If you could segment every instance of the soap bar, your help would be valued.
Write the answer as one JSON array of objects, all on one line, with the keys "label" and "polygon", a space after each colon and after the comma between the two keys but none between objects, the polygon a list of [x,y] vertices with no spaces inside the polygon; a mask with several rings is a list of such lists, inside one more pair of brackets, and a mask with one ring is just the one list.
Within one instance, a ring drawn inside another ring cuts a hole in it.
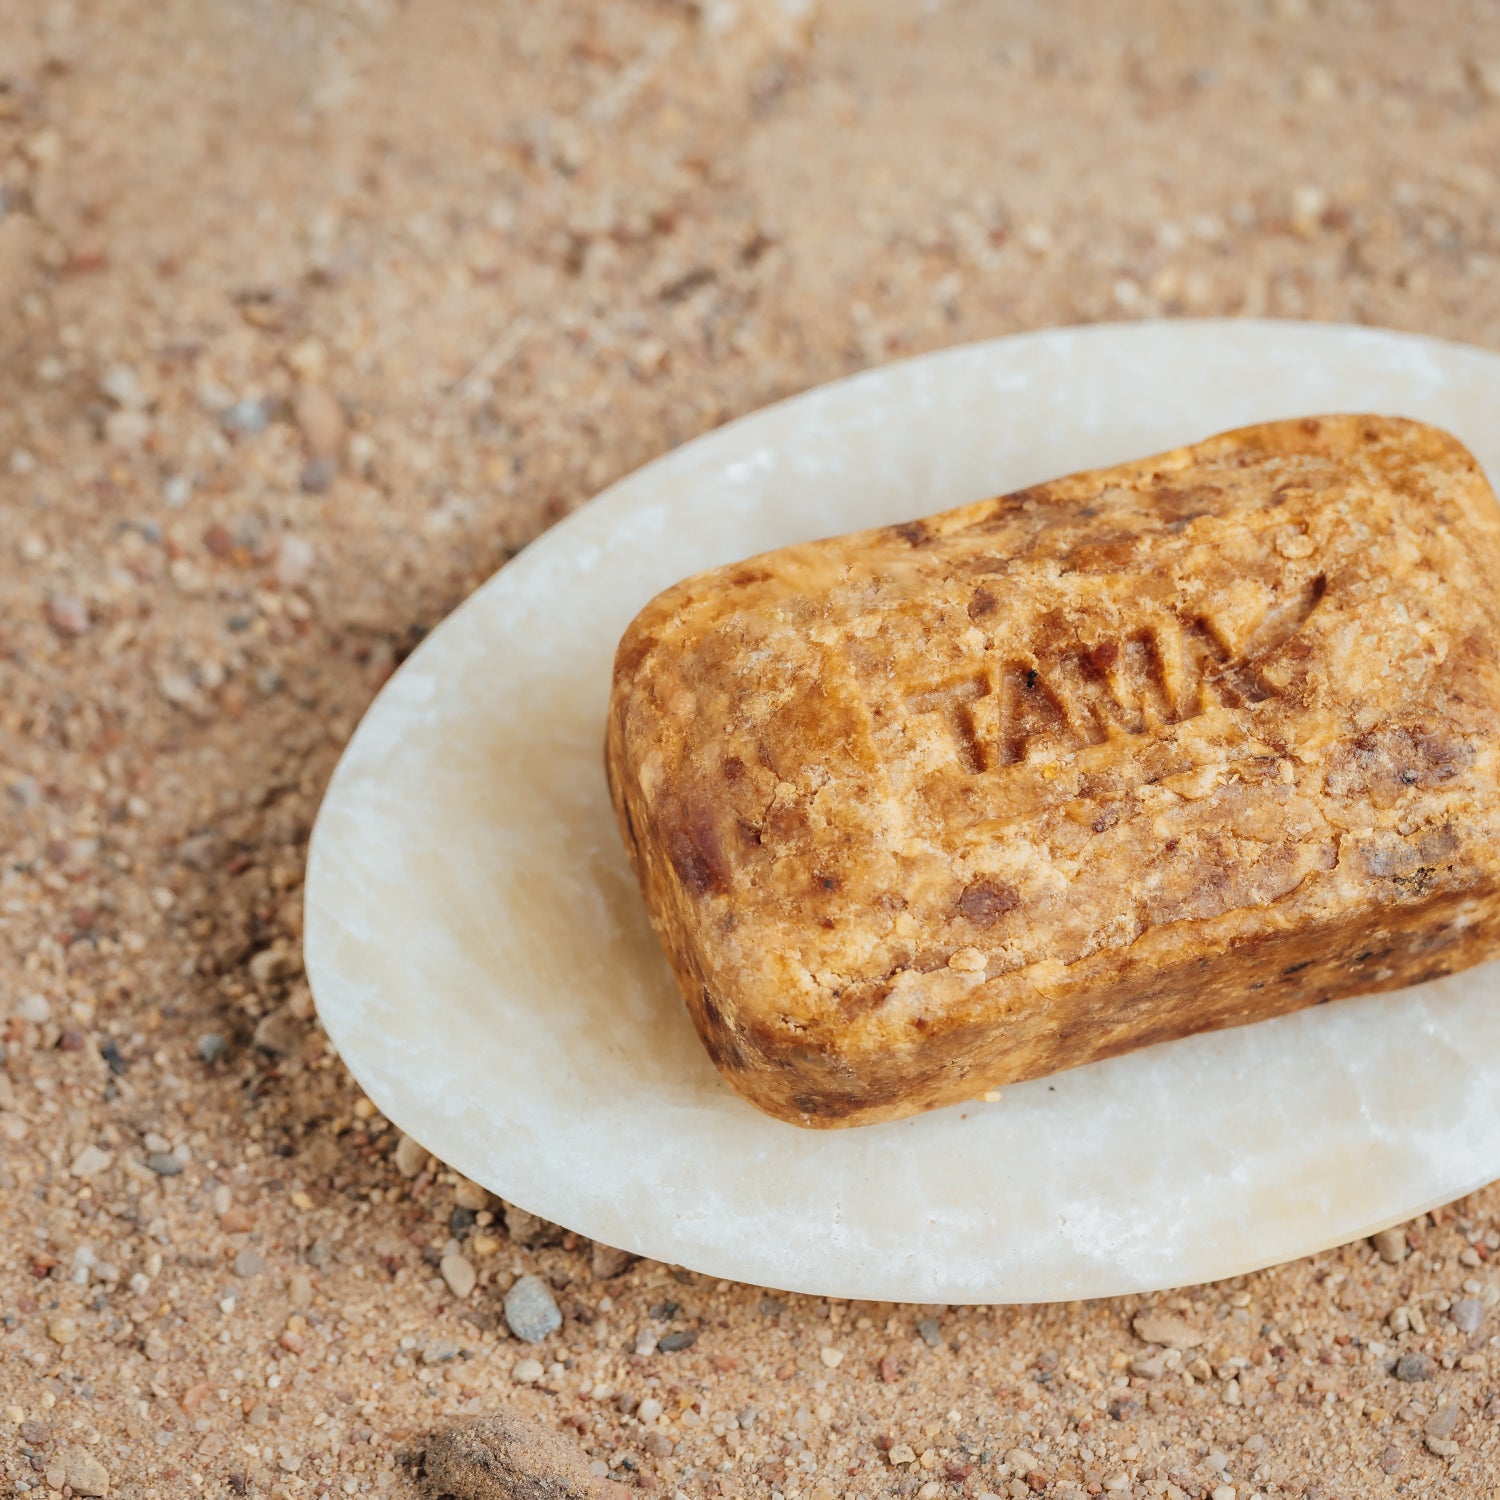
[{"label": "soap bar", "polygon": [[612,797],[647,907],[705,1048],[730,1085],[759,1108],[801,1126],[842,1126],[897,1118],[1135,1048],[1450,973],[1500,952],[1500,509],[1474,458],[1452,437],[1426,424],[1372,416],[1328,416],[1254,426],[1138,462],[1081,474],[894,527],[784,549],[688,579],[657,596],[628,627],[616,657],[605,751]]}]

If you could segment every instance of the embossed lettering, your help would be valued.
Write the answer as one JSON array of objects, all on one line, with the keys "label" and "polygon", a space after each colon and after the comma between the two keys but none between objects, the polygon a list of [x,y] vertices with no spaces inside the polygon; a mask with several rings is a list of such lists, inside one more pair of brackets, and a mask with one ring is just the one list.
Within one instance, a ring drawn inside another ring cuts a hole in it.
[{"label": "embossed lettering", "polygon": [[971,672],[907,698],[910,712],[941,714],[949,729],[960,765],[975,774],[1019,764],[1045,745],[1071,751],[1116,736],[1138,736],[1194,718],[1218,704],[1237,709],[1265,701],[1280,691],[1265,669],[1268,658],[1297,635],[1325,593],[1326,583],[1321,574],[1290,598],[1271,608],[1239,652],[1232,653],[1221,631],[1207,618],[1174,619],[1122,639],[1041,651],[1032,659],[986,660]]}]

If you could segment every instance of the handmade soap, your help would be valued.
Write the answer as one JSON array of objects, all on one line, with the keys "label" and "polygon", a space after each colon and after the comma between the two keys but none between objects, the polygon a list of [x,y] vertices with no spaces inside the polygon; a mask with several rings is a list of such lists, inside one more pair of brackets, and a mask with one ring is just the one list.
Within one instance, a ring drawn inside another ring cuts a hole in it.
[{"label": "handmade soap", "polygon": [[1447,433],[1412,421],[1340,415],[1260,425],[1135,463],[1089,472],[913,522],[781,550],[693,577],[661,593],[627,629],[616,656],[606,755],[613,801],[646,903],[704,1045],[728,1082],[778,1118],[819,1127],[888,1120],[1146,1045],[1452,972],[1500,952],[1500,511],[1473,457]]}]

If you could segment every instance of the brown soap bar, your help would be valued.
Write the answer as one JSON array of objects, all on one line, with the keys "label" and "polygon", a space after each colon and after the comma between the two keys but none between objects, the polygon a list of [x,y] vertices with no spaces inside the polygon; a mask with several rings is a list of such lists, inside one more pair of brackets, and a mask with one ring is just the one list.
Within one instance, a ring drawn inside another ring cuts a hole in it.
[{"label": "brown soap bar", "polygon": [[754,1104],[787,1121],[827,1127],[891,1119],[1149,1044],[1447,974],[1500,952],[1500,509],[1472,455],[1443,431],[1405,420],[1338,415],[1255,426],[1136,463],[1085,473],[911,523],[786,549],[689,579],[658,596],[626,631],[616,658],[606,756],[613,797],[647,905],[706,1048],[730,1084]]}]

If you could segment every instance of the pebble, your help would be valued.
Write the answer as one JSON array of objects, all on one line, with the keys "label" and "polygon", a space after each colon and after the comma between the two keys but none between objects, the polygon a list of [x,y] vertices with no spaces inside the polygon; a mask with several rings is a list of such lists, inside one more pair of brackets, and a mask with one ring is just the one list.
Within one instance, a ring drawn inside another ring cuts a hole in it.
[{"label": "pebble", "polygon": [[197,1040],[196,1049],[199,1056],[205,1063],[212,1064],[220,1059],[226,1051],[226,1041],[219,1033],[206,1033]]},{"label": "pebble", "polygon": [[305,580],[311,568],[315,555],[312,546],[301,537],[288,533],[281,537],[278,545],[274,570],[277,582],[284,589],[294,589]]},{"label": "pebble", "polygon": [[1423,1440],[1428,1450],[1436,1456],[1447,1458],[1452,1458],[1460,1452],[1460,1445],[1454,1440],[1427,1435]]},{"label": "pebble", "polygon": [[54,592],[47,597],[46,612],[48,622],[59,635],[68,638],[77,638],[88,630],[90,623],[89,613],[84,603],[74,596]]},{"label": "pebble", "polygon": [[1476,1332],[1484,1322],[1486,1312],[1483,1302],[1476,1297],[1466,1296],[1455,1301],[1449,1310],[1449,1316],[1454,1325],[1462,1332],[1469,1334]]},{"label": "pebble", "polygon": [[591,1273],[595,1279],[603,1280],[612,1279],[622,1274],[638,1259],[634,1254],[596,1242],[593,1247],[591,1255]]},{"label": "pebble", "polygon": [[1132,1326],[1137,1336],[1145,1342],[1175,1349],[1185,1349],[1198,1346],[1205,1341],[1205,1335],[1178,1316],[1166,1313],[1144,1312],[1134,1318]]},{"label": "pebble", "polygon": [[307,385],[298,392],[294,402],[293,413],[310,457],[317,459],[336,460],[342,451],[346,432],[346,419],[341,405],[328,389],[320,385]]},{"label": "pebble", "polygon": [[535,1274],[527,1274],[520,1277],[505,1294],[503,1305],[506,1323],[513,1335],[524,1342],[537,1343],[561,1327],[562,1318],[549,1287]]},{"label": "pebble", "polygon": [[[85,1448],[74,1446],[66,1449],[48,1466],[47,1476],[49,1485],[60,1490],[65,1485],[70,1486],[75,1495],[87,1497],[100,1497],[108,1495],[110,1480],[108,1472],[100,1461]],[[59,1474],[58,1482],[53,1484],[54,1466]]]},{"label": "pebble", "polygon": [[621,1500],[631,1491],[592,1472],[582,1452],[553,1431],[510,1413],[496,1413],[439,1434],[427,1445],[425,1459],[426,1480],[434,1493],[451,1495],[457,1500]]},{"label": "pebble", "polygon": [[542,1364],[534,1358],[527,1358],[517,1362],[512,1369],[512,1379],[514,1383],[525,1385],[532,1385],[541,1380],[544,1372]]},{"label": "pebble", "polygon": [[275,1055],[289,1056],[297,1051],[303,1037],[303,1030],[288,1009],[283,1008],[269,1013],[257,1023],[253,1036],[254,1046],[260,1050]]},{"label": "pebble", "polygon": [[405,1177],[414,1177],[425,1167],[429,1154],[424,1146],[408,1135],[402,1134],[399,1138],[393,1155],[393,1159],[398,1171]]},{"label": "pebble", "polygon": [[940,1346],[942,1342],[941,1328],[937,1320],[928,1318],[918,1321],[916,1325],[916,1330],[918,1334],[929,1347],[936,1348]]},{"label": "pebble", "polygon": [[1404,1227],[1397,1226],[1385,1229],[1372,1236],[1371,1243],[1383,1261],[1389,1264],[1396,1264],[1403,1260],[1409,1251]]},{"label": "pebble", "polygon": [[146,1165],[160,1177],[170,1177],[179,1175],[183,1170],[183,1163],[175,1156],[169,1152],[155,1151],[146,1156]]},{"label": "pebble", "polygon": [[1427,1419],[1423,1426],[1423,1432],[1427,1437],[1444,1438],[1451,1437],[1459,1424],[1461,1413],[1457,1405],[1449,1403],[1442,1406]]},{"label": "pebble", "polygon": [[1436,1372],[1436,1367],[1431,1357],[1420,1351],[1410,1351],[1399,1356],[1393,1372],[1398,1381],[1410,1383],[1429,1380],[1433,1378]]},{"label": "pebble", "polygon": [[421,1348],[421,1360],[424,1365],[431,1366],[447,1363],[458,1357],[461,1347],[454,1341],[437,1339],[426,1342]]},{"label": "pebble", "polygon": [[[658,1351],[669,1353],[681,1352],[695,1344],[699,1336],[697,1330],[680,1330],[662,1335],[657,1342]],[[823,1352],[825,1356],[829,1352],[826,1348]]]},{"label": "pebble", "polygon": [[75,1319],[65,1316],[61,1316],[52,1320],[48,1326],[48,1336],[55,1343],[65,1346],[73,1343],[79,1338],[79,1329]]},{"label": "pebble", "polygon": [[14,1012],[22,1020],[35,1024],[44,1024],[51,1019],[52,1013],[50,1003],[41,994],[31,993],[22,997]]},{"label": "pebble", "polygon": [[72,1161],[70,1169],[71,1175],[81,1178],[89,1178],[106,1170],[111,1165],[112,1157],[110,1153],[95,1145],[90,1144],[81,1150]]},{"label": "pebble", "polygon": [[480,1185],[464,1177],[458,1177],[453,1188],[453,1196],[456,1207],[476,1212],[486,1209],[489,1205],[490,1196],[487,1190]]},{"label": "pebble", "polygon": [[303,966],[300,954],[291,948],[278,945],[255,953],[249,963],[249,972],[252,979],[259,984],[275,983],[296,977],[301,974]]},{"label": "pebble", "polygon": [[1211,1492],[1211,1500],[1236,1500],[1236,1491],[1232,1485],[1221,1485],[1214,1488]]},{"label": "pebble", "polygon": [[461,1300],[468,1297],[475,1287],[477,1280],[477,1273],[473,1265],[463,1254],[450,1253],[443,1256],[440,1263],[440,1274],[455,1297]]},{"label": "pebble", "polygon": [[649,1426],[659,1419],[664,1408],[660,1401],[652,1397],[646,1397],[640,1404],[636,1412],[638,1420],[644,1425]]},{"label": "pebble", "polygon": [[233,1270],[235,1275],[243,1279],[252,1278],[264,1269],[265,1259],[260,1253],[247,1247],[238,1251],[233,1260]]}]

